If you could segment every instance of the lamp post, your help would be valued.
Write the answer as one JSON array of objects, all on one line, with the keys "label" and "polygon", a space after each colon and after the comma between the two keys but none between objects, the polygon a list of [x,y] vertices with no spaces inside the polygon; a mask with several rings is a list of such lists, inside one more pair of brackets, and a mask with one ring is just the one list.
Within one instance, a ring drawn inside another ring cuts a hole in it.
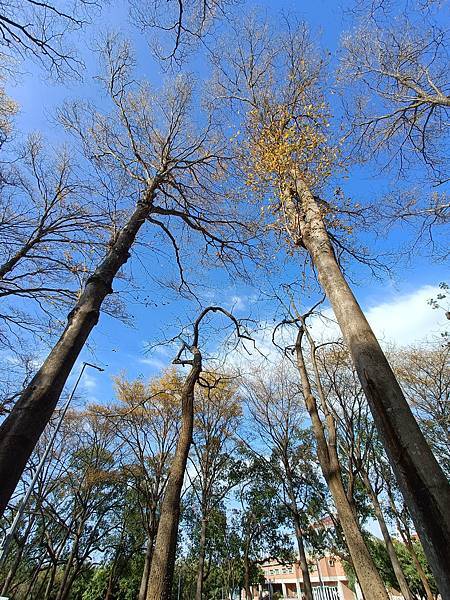
[{"label": "lamp post", "polygon": [[25,494],[21,500],[12,523],[4,538],[0,552],[0,567],[1,567],[7,555],[9,548],[24,512],[26,506],[32,493],[38,477],[42,470],[46,460],[52,448],[58,432],[61,426],[70,404],[86,367],[90,367],[102,372],[104,369],[88,362],[83,362],[82,368],[70,395],[66,403],[63,408],[54,430],[39,462],[30,484]]}]

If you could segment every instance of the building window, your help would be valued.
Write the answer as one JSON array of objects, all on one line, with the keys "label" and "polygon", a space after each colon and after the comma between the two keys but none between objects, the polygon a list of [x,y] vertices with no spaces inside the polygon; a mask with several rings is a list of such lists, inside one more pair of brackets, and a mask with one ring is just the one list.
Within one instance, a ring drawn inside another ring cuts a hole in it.
[{"label": "building window", "polygon": [[333,558],[329,558],[331,559],[328,559],[328,563],[330,567],[334,567],[335,565],[335,560]]}]

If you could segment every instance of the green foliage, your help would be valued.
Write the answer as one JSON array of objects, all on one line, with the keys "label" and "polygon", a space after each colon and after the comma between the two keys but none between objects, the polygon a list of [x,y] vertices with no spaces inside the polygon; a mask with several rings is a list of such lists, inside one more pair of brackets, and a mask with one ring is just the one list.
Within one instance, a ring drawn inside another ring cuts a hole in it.
[{"label": "green foliage", "polygon": [[81,600],[103,600],[107,589],[108,584],[108,580],[110,573],[110,569],[107,567],[100,567],[95,569],[93,574],[81,595]]},{"label": "green foliage", "polygon": [[[374,536],[368,535],[366,539],[370,552],[385,584],[389,588],[399,589],[395,575],[385,544],[380,540]],[[394,539],[393,542],[402,569],[404,573],[411,592],[419,597],[426,597],[425,591],[413,559],[407,547],[402,543]],[[413,542],[414,551],[427,577],[428,582],[434,594],[437,593],[436,585],[425,558],[422,546],[419,542]]]}]

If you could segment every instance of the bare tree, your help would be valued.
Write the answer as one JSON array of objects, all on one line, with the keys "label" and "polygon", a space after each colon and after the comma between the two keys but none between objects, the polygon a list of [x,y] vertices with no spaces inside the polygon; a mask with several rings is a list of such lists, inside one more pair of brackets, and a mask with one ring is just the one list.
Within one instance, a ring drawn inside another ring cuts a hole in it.
[{"label": "bare tree", "polygon": [[[305,427],[305,413],[301,395],[289,376],[287,365],[281,365],[277,368],[248,380],[245,384],[246,397],[253,420],[262,442],[271,457],[266,459],[268,472],[281,487],[280,500],[289,512],[296,538],[300,566],[302,573],[305,599],[312,600],[313,594],[305,545],[308,540],[308,529],[320,520],[320,516],[313,509],[315,499],[322,504],[322,493],[321,486],[316,476],[317,462],[312,459],[313,451],[311,440]],[[314,521],[310,522],[310,515]]]},{"label": "bare tree", "polygon": [[[230,313],[221,307],[211,306],[204,309],[197,318],[192,327],[192,341],[188,343],[184,342],[173,363],[189,367],[189,372],[180,391],[180,398],[182,410],[181,421],[181,426],[178,436],[176,449],[171,465],[165,492],[161,507],[160,516],[147,594],[147,600],[169,600],[171,596],[177,541],[180,510],[180,499],[189,451],[192,443],[194,415],[194,390],[200,379],[202,370],[202,354],[199,348],[200,336],[200,326],[209,313],[220,313],[229,319],[236,330],[237,339],[250,339],[237,319]],[[192,358],[186,358],[186,351],[191,354]]]},{"label": "bare tree", "polygon": [[68,74],[78,75],[83,62],[70,44],[70,33],[80,29],[89,23],[90,17],[94,10],[100,8],[100,3],[95,0],[74,0],[70,5],[60,0],[44,2],[33,0],[7,0],[2,2],[0,16],[0,44],[11,57],[24,57],[29,56],[35,59],[45,67],[53,75],[60,78]]},{"label": "bare tree", "polygon": [[242,415],[241,400],[237,390],[236,378],[229,374],[212,371],[202,375],[195,397],[193,440],[190,458],[193,473],[188,473],[191,489],[199,510],[200,532],[195,600],[202,600],[204,583],[208,573],[206,566],[208,539],[208,526],[215,511],[217,511],[232,489],[239,482],[233,475],[233,452],[236,448],[236,441],[234,435]]},{"label": "bare tree", "polygon": [[227,7],[234,4],[237,0],[146,0],[142,2],[130,0],[130,10],[133,21],[143,30],[161,31],[164,37],[159,39],[152,44],[155,52],[161,59],[179,63],[186,57],[187,52],[201,40],[204,36],[210,32],[215,21],[225,15]]},{"label": "bare tree", "polygon": [[39,437],[50,418],[63,388],[80,352],[98,321],[104,301],[112,292],[113,283],[128,260],[138,234],[145,223],[149,223],[164,235],[173,251],[183,287],[187,285],[180,256],[180,245],[185,243],[191,233],[196,233],[204,245],[204,258],[210,253],[221,264],[238,264],[249,251],[249,240],[253,235],[253,227],[233,214],[234,208],[224,194],[221,182],[225,157],[212,119],[206,117],[206,123],[196,131],[192,122],[192,84],[185,78],[178,78],[165,93],[153,97],[147,86],[134,83],[131,72],[132,60],[128,44],[116,44],[110,39],[106,45],[107,71],[106,83],[114,109],[112,114],[102,115],[91,110],[84,114],[79,105],[67,108],[62,118],[68,127],[79,133],[85,144],[88,156],[115,181],[130,204],[124,203],[121,222],[116,222],[104,257],[86,279],[82,290],[68,317],[66,328],[46,359],[1,426],[0,447],[1,513],[4,508]]},{"label": "bare tree", "polygon": [[168,371],[158,378],[153,379],[147,386],[140,380],[130,382],[120,378],[116,384],[120,405],[113,405],[102,413],[110,420],[118,438],[122,441],[122,469],[130,487],[134,490],[142,524],[146,537],[146,545],[144,565],[139,592],[139,600],[146,600],[151,565],[159,518],[160,505],[164,492],[170,464],[176,444],[177,429],[176,424],[180,417],[178,404],[176,397],[182,386],[181,377],[174,371]]},{"label": "bare tree", "polygon": [[[297,329],[297,335],[293,351],[300,376],[302,393],[312,423],[312,427],[317,444],[317,454],[322,472],[334,500],[340,524],[342,528],[355,572],[364,594],[367,598],[384,600],[388,598],[387,592],[370,554],[362,534],[355,507],[351,487],[346,490],[344,486],[342,471],[338,453],[338,436],[335,418],[330,408],[321,379],[317,357],[317,347],[306,325],[306,320],[310,314],[300,315],[294,307],[295,313],[280,325],[295,325]],[[303,338],[306,334],[309,347],[310,365],[306,361],[303,346]],[[311,368],[314,378],[310,375]]]},{"label": "bare tree", "polygon": [[448,78],[448,31],[435,12],[425,11],[420,2],[359,2],[356,8],[356,26],[342,38],[343,50],[339,78],[343,80],[350,127],[357,147],[367,156],[380,155],[385,164],[398,164],[401,170],[419,157],[429,169],[437,183],[441,183],[448,178],[445,148],[448,137],[448,117],[450,106],[450,82]]},{"label": "bare tree", "polygon": [[[329,139],[329,111],[324,98],[323,61],[314,50],[305,27],[294,29],[287,24],[287,32],[269,34],[264,23],[247,22],[239,25],[239,36],[217,55],[217,76],[216,93],[226,99],[232,108],[238,106],[244,117],[239,145],[243,163],[247,159],[247,181],[250,188],[271,199],[268,214],[273,216],[269,226],[280,232],[292,252],[305,251],[318,275],[318,279],[332,307],[353,361],[381,437],[422,541],[433,572],[444,596],[449,585],[446,568],[450,546],[450,485],[421,432],[395,376],[345,277],[342,266],[342,253],[356,257],[349,247],[346,207],[323,199],[320,195],[330,175],[339,165],[337,148]],[[384,588],[378,587],[380,597],[384,597]]]},{"label": "bare tree", "polygon": [[45,141],[38,134],[29,137],[23,149],[4,166],[0,196],[0,300],[2,304],[0,334],[0,344],[12,350],[18,349],[26,339],[35,336],[41,341],[49,339],[59,321],[61,311],[66,312],[75,300],[91,266],[104,250],[104,238],[111,225],[111,220],[100,197],[96,197],[92,185],[81,177],[68,148],[58,149],[53,157],[44,150]]}]

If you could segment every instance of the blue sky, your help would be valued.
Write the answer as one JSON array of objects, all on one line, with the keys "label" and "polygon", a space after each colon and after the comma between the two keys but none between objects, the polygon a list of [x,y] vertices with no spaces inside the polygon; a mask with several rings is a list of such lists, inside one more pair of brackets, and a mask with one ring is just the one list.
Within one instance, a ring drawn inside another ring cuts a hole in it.
[{"label": "blue sky", "polygon": [[[103,315],[90,340],[90,348],[84,351],[79,361],[90,360],[105,368],[105,373],[89,372],[85,378],[82,390],[90,400],[109,401],[112,395],[111,378],[123,371],[130,377],[150,377],[170,361],[172,350],[161,348],[150,353],[145,353],[146,343],[174,334],[179,326],[188,323],[197,309],[195,303],[177,299],[174,294],[157,287],[153,281],[145,279],[139,262],[135,260],[130,265],[152,302],[147,307],[138,302],[130,303],[129,310],[135,326],[131,327]],[[127,3],[111,1],[91,27],[73,38],[86,62],[87,68],[82,81],[70,81],[60,84],[50,81],[39,67],[29,61],[22,65],[23,74],[8,86],[10,95],[17,100],[21,108],[16,127],[22,135],[38,129],[43,132],[54,147],[64,137],[55,120],[54,111],[65,99],[75,97],[92,100],[101,105],[103,101],[97,84],[93,78],[97,67],[91,51],[98,33],[116,29],[132,39],[138,58],[138,73],[157,85],[165,75],[152,58],[145,37],[127,22]],[[400,269],[394,269],[393,277],[377,280],[368,272],[358,267],[353,268],[356,294],[362,305],[379,319],[379,307],[384,304],[388,324],[393,313],[397,324],[404,311],[404,319],[423,336],[432,327],[439,331],[441,317],[427,306],[426,299],[432,296],[438,283],[449,278],[445,265],[430,261],[423,249],[410,265],[402,262]],[[347,25],[341,3],[327,0],[279,1],[260,0],[258,6],[274,15],[282,11],[294,14],[307,22],[322,46],[330,51],[334,62],[340,36]],[[265,273],[256,274],[254,286],[227,279],[224,274],[217,271],[211,274],[209,287],[204,290],[209,301],[233,308],[239,317],[249,316],[259,321],[269,322],[274,311],[274,303],[261,296],[258,278],[265,280]],[[380,197],[396,183],[391,175],[374,175],[376,170],[373,164],[352,170],[348,179],[341,184],[347,195],[364,200]],[[389,238],[376,240],[381,252],[390,250],[407,238],[409,232],[398,228]],[[291,281],[299,277],[299,268],[291,260],[275,278],[274,287],[281,281]],[[146,256],[146,266],[153,274],[162,269],[157,259]],[[396,335],[406,342],[418,339],[407,335],[408,326]],[[250,3],[242,3],[235,11],[247,9]],[[195,60],[189,68],[202,70]],[[267,288],[267,281],[262,281],[262,287]],[[411,307],[415,314],[406,314]]]}]

